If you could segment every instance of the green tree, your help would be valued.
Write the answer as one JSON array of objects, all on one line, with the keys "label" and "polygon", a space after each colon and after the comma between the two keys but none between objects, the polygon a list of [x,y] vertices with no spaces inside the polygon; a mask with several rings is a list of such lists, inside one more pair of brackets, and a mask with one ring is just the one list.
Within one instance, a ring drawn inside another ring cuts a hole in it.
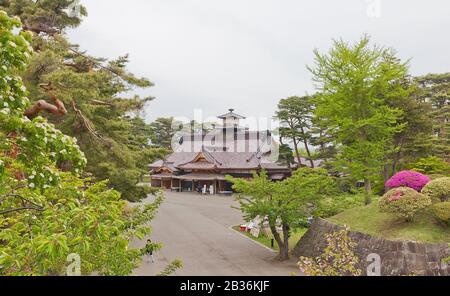
[{"label": "green tree", "polygon": [[278,109],[276,112],[276,118],[280,119],[281,126],[279,130],[280,132],[280,136],[291,140],[293,144],[298,163],[300,165],[302,165],[299,150],[299,143],[303,143],[309,161],[312,168],[315,168],[310,149],[310,143],[312,136],[311,132],[312,104],[310,97],[306,96],[302,97],[292,96],[281,100],[278,104]]},{"label": "green tree", "polygon": [[290,171],[292,171],[292,164],[295,164],[293,152],[291,148],[286,144],[282,143],[279,145],[278,162],[278,163],[282,165],[287,166]]},{"label": "green tree", "polygon": [[80,150],[75,138],[65,135],[42,117],[36,116],[31,119],[24,115],[30,104],[27,90],[17,73],[26,67],[32,53],[30,34],[16,29],[22,27],[18,18],[9,18],[4,11],[0,11],[0,210],[0,275],[65,275],[67,256],[72,253],[79,254],[81,261],[81,273],[88,274],[95,272],[104,275],[129,275],[140,262],[141,253],[139,249],[130,248],[129,243],[133,237],[141,238],[151,232],[147,224],[154,216],[158,207],[162,200],[162,196],[158,195],[154,203],[143,206],[132,206],[120,198],[120,193],[106,187],[106,181],[94,183],[90,180],[79,177],[86,164],[86,158]]},{"label": "green tree", "polygon": [[158,147],[161,147],[170,150],[172,149],[172,139],[175,134],[182,129],[183,126],[181,122],[175,121],[173,117],[169,117],[167,118],[157,118],[154,122],[150,123],[150,127],[152,132],[151,137],[152,144]]},{"label": "green tree", "polygon": [[388,102],[408,95],[409,91],[402,83],[407,75],[407,65],[396,58],[392,50],[377,46],[370,46],[369,37],[365,36],[355,44],[351,45],[341,40],[335,41],[332,49],[326,54],[320,54],[316,49],[314,66],[308,68],[311,72],[319,92],[315,98],[315,116],[320,118],[329,128],[339,151],[336,163],[340,168],[348,172],[355,178],[363,179],[365,183],[365,190],[370,202],[371,184],[382,169],[385,151],[396,133],[402,130],[404,126],[398,122],[402,114],[401,110],[391,107]]},{"label": "green tree", "polygon": [[432,148],[432,155],[448,160],[450,153],[450,121],[449,117],[450,111],[450,73],[445,73],[441,74],[430,74],[416,78],[421,90],[421,98],[431,103],[432,107],[432,111],[430,117],[433,121]]},{"label": "green tree", "polygon": [[[233,183],[233,189],[239,193],[236,198],[240,205],[240,209],[244,212],[244,217],[248,222],[256,217],[267,218],[272,233],[279,247],[279,260],[285,260],[289,258],[289,233],[312,215],[314,207],[319,199],[335,192],[334,182],[324,169],[298,168],[291,177],[280,182],[272,182],[268,177],[266,172],[262,171],[259,175],[255,173],[252,179],[248,180],[226,176],[227,180]],[[282,229],[278,232],[277,226]]]},{"label": "green tree", "polygon": [[410,95],[403,97],[397,97],[387,101],[390,107],[398,109],[402,111],[402,115],[398,118],[398,124],[405,126],[402,130],[395,134],[390,144],[386,146],[385,157],[385,164],[383,170],[384,183],[398,171],[398,167],[404,167],[406,163],[411,162],[420,157],[424,157],[430,155],[431,151],[431,143],[430,143],[432,132],[431,105],[427,102],[420,98],[420,91],[415,82],[409,79],[404,82],[405,88],[410,88]]},{"label": "green tree", "polygon": [[20,15],[25,30],[33,32],[37,34],[43,33],[48,34],[54,34],[59,33],[67,27],[76,27],[81,23],[82,17],[87,16],[87,12],[84,6],[78,4],[76,0],[4,0],[0,2],[0,9],[6,11],[11,15]]},{"label": "green tree", "polygon": [[408,164],[408,167],[412,170],[425,174],[430,175],[449,175],[450,173],[450,164],[442,159],[439,158],[434,156],[429,156],[431,157],[421,158],[416,161],[416,162]]},{"label": "green tree", "polygon": [[[123,96],[137,87],[147,88],[153,85],[148,79],[136,77],[127,71],[128,55],[112,60],[93,57],[79,50],[77,46],[70,43],[64,35],[64,29],[78,26],[86,14],[85,7],[76,6],[78,14],[73,14],[69,11],[76,2],[67,0],[43,1],[9,0],[2,3],[2,7],[11,14],[24,19],[23,29],[33,31],[32,47],[35,51],[29,66],[22,74],[23,79],[30,92],[30,100],[34,103],[24,113],[30,118],[40,115],[44,116],[66,134],[77,138],[80,147],[89,161],[85,171],[98,180],[109,179],[110,186],[120,191],[123,198],[130,200],[138,200],[145,197],[149,190],[145,187],[137,186],[141,176],[147,172],[145,165],[161,157],[165,152],[160,149],[154,149],[149,143],[151,131],[139,116],[140,112],[152,98],[128,97]],[[134,135],[137,130],[139,135]]]}]

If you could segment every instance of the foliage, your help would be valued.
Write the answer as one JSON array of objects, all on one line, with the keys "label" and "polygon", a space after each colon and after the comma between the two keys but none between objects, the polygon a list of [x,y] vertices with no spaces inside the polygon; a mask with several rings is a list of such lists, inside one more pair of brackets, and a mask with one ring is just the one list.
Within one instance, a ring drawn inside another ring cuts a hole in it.
[{"label": "foliage", "polygon": [[[268,177],[266,172],[262,171],[259,175],[255,173],[252,180],[248,180],[227,176],[226,179],[233,183],[233,189],[239,193],[236,198],[240,205],[240,209],[244,212],[244,217],[248,222],[258,216],[267,218],[272,233],[279,247],[279,258],[283,260],[288,258],[289,243],[288,243],[289,231],[298,227],[307,217],[311,216],[314,207],[318,200],[335,192],[334,180],[328,176],[326,171],[322,169],[301,168],[293,172],[293,176],[280,182],[272,182]],[[277,230],[277,221],[282,226],[282,238]]]},{"label": "foliage", "polygon": [[431,199],[433,203],[449,201],[450,199],[450,177],[442,177],[444,178],[439,178],[431,181],[426,185],[423,188],[421,192],[424,194],[428,195]]},{"label": "foliage", "polygon": [[292,141],[296,155],[298,164],[302,164],[301,161],[298,144],[303,143],[311,167],[313,168],[314,164],[309,146],[312,136],[310,131],[312,123],[311,124],[312,114],[312,105],[310,97],[301,97],[293,96],[279,101],[276,116],[280,121],[281,126],[279,130],[281,138],[286,138]]},{"label": "foliage", "polygon": [[172,274],[178,269],[182,268],[183,266],[183,264],[181,260],[174,260],[161,272],[156,275],[159,276],[168,276]]},{"label": "foliage", "polygon": [[150,123],[150,128],[152,132],[150,137],[152,145],[170,150],[172,149],[172,143],[173,137],[176,133],[176,132],[180,131],[183,126],[181,122],[175,121],[173,117],[167,118],[157,118],[154,122]]},{"label": "foliage", "polygon": [[130,248],[129,243],[133,237],[141,238],[149,233],[150,229],[146,224],[152,219],[163,197],[159,195],[154,203],[141,207],[130,206],[120,198],[120,193],[107,187],[106,181],[93,183],[88,179],[83,179],[79,177],[86,164],[86,159],[76,143],[76,139],[64,134],[41,117],[28,118],[23,115],[30,103],[27,97],[28,92],[17,73],[25,68],[32,52],[30,35],[19,31],[21,24],[17,18],[9,18],[6,13],[0,11],[0,206],[0,275],[65,275],[67,256],[73,252],[81,256],[81,273],[88,274],[94,271],[106,275],[121,275],[130,274],[140,261],[140,250]]},{"label": "foliage", "polygon": [[0,247],[0,274],[11,275],[64,275],[67,267],[67,255],[74,253],[81,257],[81,273],[88,275],[95,271],[101,275],[128,275],[137,267],[141,259],[141,250],[130,248],[129,243],[135,237],[141,239],[150,232],[150,228],[144,224],[153,217],[162,199],[161,193],[154,203],[143,207],[131,206],[121,199],[118,192],[107,188],[106,182],[101,182],[90,185],[88,180],[83,180],[64,173],[59,187],[52,187],[46,190],[41,194],[26,188],[16,190],[12,193],[2,195],[2,208],[17,207],[22,199],[28,198],[41,207],[41,211],[16,212],[0,217],[0,224],[2,228],[0,239],[5,244]]},{"label": "foliage", "polygon": [[413,171],[401,171],[396,174],[389,179],[384,185],[390,188],[402,187],[403,186],[408,187],[420,192],[425,185],[430,181],[429,177],[420,173]]},{"label": "foliage", "polygon": [[326,235],[327,244],[321,256],[315,258],[301,257],[299,259],[298,265],[300,270],[307,275],[314,276],[359,276],[363,273],[357,266],[359,262],[359,258],[355,255],[353,251],[357,244],[348,235],[348,229],[344,229]]},{"label": "foliage", "polygon": [[380,200],[379,205],[381,211],[392,213],[396,215],[405,219],[410,222],[413,218],[416,213],[428,207],[431,203],[431,199],[426,195],[420,193],[408,187],[400,187],[389,190]]},{"label": "foliage", "polygon": [[384,183],[401,168],[405,168],[405,165],[416,160],[421,157],[425,157],[431,154],[431,150],[430,137],[432,133],[431,104],[426,100],[421,97],[421,91],[414,79],[408,77],[403,83],[406,88],[409,88],[410,92],[408,96],[401,97],[394,100],[389,100],[388,103],[392,108],[396,108],[402,111],[402,115],[397,122],[405,127],[399,132],[395,134],[392,140],[387,146],[385,152],[383,173]]},{"label": "foliage", "polygon": [[313,215],[324,218],[330,217],[335,215],[343,211],[354,207],[361,206],[365,204],[365,196],[362,194],[342,194],[334,196],[323,198],[318,202],[318,206]]},{"label": "foliage", "polygon": [[[58,0],[46,1],[24,0],[15,1],[13,0],[5,0],[0,3],[0,9],[5,10],[11,15],[20,15],[26,29],[27,30],[37,33],[45,32],[50,33],[55,33],[60,31],[67,27],[75,27],[79,25],[82,17],[86,16],[87,14],[85,7],[79,4],[74,0]],[[71,8],[76,8],[78,13],[72,13]],[[73,6],[77,4],[77,8]]]},{"label": "foliage", "polygon": [[410,169],[427,175],[434,174],[438,175],[440,174],[445,175],[449,175],[450,173],[450,164],[444,160],[438,157],[434,156],[429,156],[431,157],[421,158],[416,161],[416,162],[409,164]]},{"label": "foliage", "polygon": [[[148,171],[145,165],[161,157],[167,152],[163,149],[155,149],[149,143],[152,132],[149,127],[139,116],[143,107],[153,98],[129,97],[122,96],[135,88],[147,88],[153,85],[148,79],[136,77],[131,73],[127,72],[128,56],[123,56],[111,61],[101,58],[92,57],[81,51],[67,40],[64,34],[64,29],[78,26],[86,12],[85,8],[72,1],[63,0],[45,1],[9,0],[0,5],[11,14],[21,17],[24,21],[23,29],[33,32],[32,46],[35,52],[26,70],[20,73],[29,91],[32,103],[56,98],[66,106],[67,113],[62,116],[41,113],[60,130],[65,134],[76,138],[88,161],[85,171],[97,180],[110,179],[109,186],[120,191],[122,197],[128,200],[138,200],[145,197],[148,191],[143,187],[137,186],[140,177]],[[78,8],[79,15],[68,13],[69,8]]]},{"label": "foliage", "polygon": [[450,226],[450,202],[439,202],[441,203],[437,203],[432,206],[432,210],[433,214],[437,220],[438,221],[447,225]]},{"label": "foliage", "polygon": [[421,90],[420,97],[424,100],[429,100],[432,107],[431,113],[429,115],[432,120],[433,133],[428,137],[430,138],[431,154],[443,159],[447,159],[450,154],[450,122],[449,118],[450,110],[450,73],[444,73],[440,74],[429,74],[415,79],[419,85]]},{"label": "foliage", "polygon": [[292,149],[286,144],[281,144],[280,146],[279,144],[278,162],[280,165],[284,165],[288,167],[289,168],[291,168],[291,165],[295,162]]},{"label": "foliage", "polygon": [[393,50],[377,46],[370,46],[369,37],[365,36],[353,46],[341,40],[335,41],[332,49],[326,54],[321,54],[315,50],[315,66],[309,67],[319,92],[314,98],[315,108],[315,117],[320,118],[322,127],[327,125],[335,143],[339,150],[335,165],[343,171],[349,173],[356,179],[364,179],[367,194],[371,192],[371,182],[379,173],[384,164],[383,160],[385,153],[395,134],[399,132],[404,128],[404,124],[398,123],[403,113],[400,109],[390,106],[390,102],[409,95],[409,88],[402,83],[407,75],[407,64],[399,61]]}]

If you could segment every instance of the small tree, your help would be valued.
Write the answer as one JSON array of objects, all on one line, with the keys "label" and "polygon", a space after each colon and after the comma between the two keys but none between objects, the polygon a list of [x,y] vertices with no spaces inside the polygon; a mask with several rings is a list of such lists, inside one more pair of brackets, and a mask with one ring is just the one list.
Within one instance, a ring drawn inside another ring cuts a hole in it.
[{"label": "small tree", "polygon": [[342,230],[326,235],[327,246],[324,250],[323,254],[316,258],[300,257],[298,264],[300,270],[307,275],[314,276],[359,276],[363,272],[356,266],[359,262],[359,258],[355,255],[353,251],[357,244],[348,236],[348,229]]},{"label": "small tree", "polygon": [[280,133],[281,137],[291,140],[294,146],[298,164],[302,165],[299,150],[299,143],[303,143],[309,161],[312,168],[315,168],[310,149],[312,135],[311,132],[311,122],[313,107],[310,97],[307,96],[303,97],[292,96],[281,100],[278,104],[278,109],[275,116],[280,120],[282,127],[280,127]]},{"label": "small tree", "polygon": [[[252,180],[248,180],[227,176],[227,180],[234,183],[233,187],[239,194],[236,198],[244,214],[244,218],[248,221],[253,219],[258,216],[263,217],[267,217],[271,231],[279,247],[279,260],[285,260],[289,258],[289,232],[310,216],[319,198],[329,195],[334,191],[334,180],[328,176],[324,169],[319,169],[301,168],[294,172],[292,177],[280,182],[272,182],[268,177],[266,172],[262,171],[259,175],[255,173]],[[281,235],[277,230],[277,221],[281,221]]]}]

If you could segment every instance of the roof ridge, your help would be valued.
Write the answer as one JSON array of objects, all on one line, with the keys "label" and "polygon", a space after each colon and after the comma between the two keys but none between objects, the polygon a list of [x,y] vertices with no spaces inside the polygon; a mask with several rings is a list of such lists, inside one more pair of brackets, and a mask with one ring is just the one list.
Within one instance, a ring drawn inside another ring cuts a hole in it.
[{"label": "roof ridge", "polygon": [[[257,152],[255,152],[245,161],[249,162],[253,157],[257,156],[257,154],[261,152],[262,147],[266,144],[262,140],[258,147],[256,151]],[[265,141],[268,137],[266,132],[266,134],[264,138]]]},{"label": "roof ridge", "polygon": [[204,155],[209,157],[211,158],[213,163],[216,162],[220,165],[222,165],[222,162],[218,161],[212,154],[211,152],[207,151],[205,147],[204,146],[203,144],[202,146],[202,153],[204,153]]}]

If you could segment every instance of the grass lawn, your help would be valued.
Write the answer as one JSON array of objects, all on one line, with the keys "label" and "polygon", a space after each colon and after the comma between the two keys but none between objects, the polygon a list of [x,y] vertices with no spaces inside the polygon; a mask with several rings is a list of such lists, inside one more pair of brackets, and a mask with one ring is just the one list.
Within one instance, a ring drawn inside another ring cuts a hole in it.
[{"label": "grass lawn", "polygon": [[378,237],[394,240],[409,240],[434,243],[437,242],[450,242],[450,228],[437,223],[429,212],[425,211],[416,215],[413,222],[409,223],[388,213],[380,213],[378,206],[378,200],[374,200],[369,206],[361,206],[349,209],[327,219],[332,222],[341,225],[347,225],[352,230],[363,232]]},{"label": "grass lawn", "polygon": [[[271,237],[268,237],[261,235],[257,238],[252,236],[249,232],[245,232],[241,231],[239,226],[233,226],[232,228],[240,233],[241,233],[254,240],[270,248],[271,248],[271,241]],[[307,228],[301,228],[292,233],[289,239],[289,250],[292,250],[296,244],[303,235],[307,230]],[[273,249],[278,251],[279,249],[277,244],[275,240],[274,241],[274,248],[271,249]]]}]

